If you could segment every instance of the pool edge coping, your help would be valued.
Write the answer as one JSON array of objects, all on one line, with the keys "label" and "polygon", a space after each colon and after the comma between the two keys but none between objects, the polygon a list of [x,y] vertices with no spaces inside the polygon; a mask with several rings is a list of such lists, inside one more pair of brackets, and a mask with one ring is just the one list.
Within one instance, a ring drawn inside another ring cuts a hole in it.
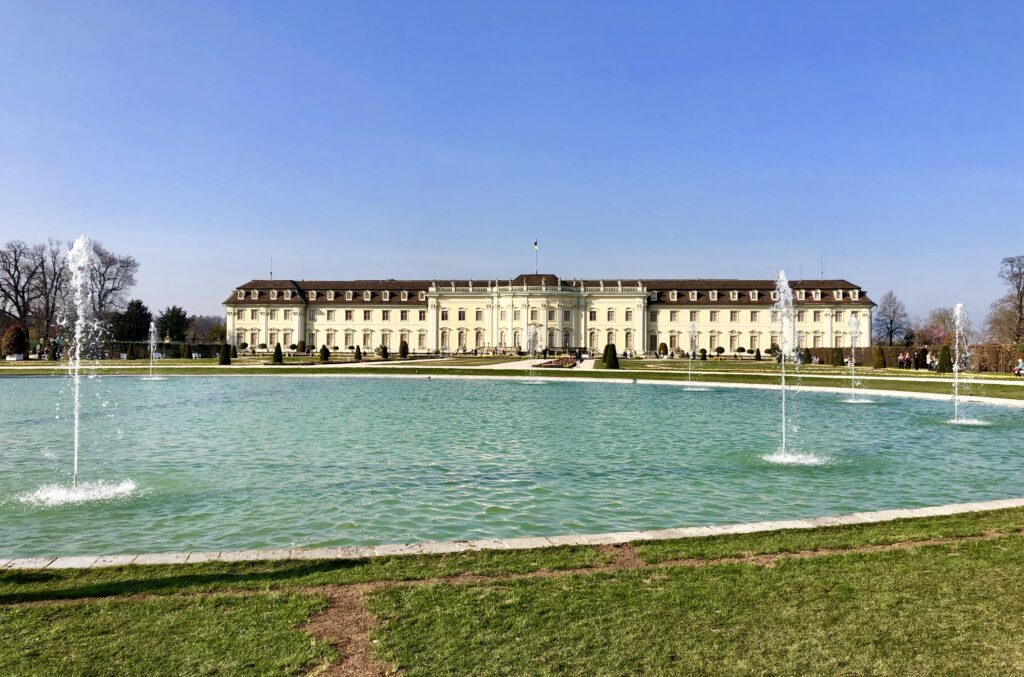
[{"label": "pool edge coping", "polygon": [[457,541],[438,541],[370,546],[303,547],[262,550],[258,549],[212,552],[188,552],[12,558],[0,557],[0,570],[31,569],[85,569],[132,565],[183,564],[215,561],[230,562],[304,560],[346,560],[405,555],[421,555],[484,551],[520,550],[564,546],[615,545],[643,541],[655,541],[848,525],[875,523],[903,519],[943,516],[1012,508],[1024,507],[1024,497],[914,508],[901,508],[812,518],[594,534],[574,534],[555,536],[536,536]]}]

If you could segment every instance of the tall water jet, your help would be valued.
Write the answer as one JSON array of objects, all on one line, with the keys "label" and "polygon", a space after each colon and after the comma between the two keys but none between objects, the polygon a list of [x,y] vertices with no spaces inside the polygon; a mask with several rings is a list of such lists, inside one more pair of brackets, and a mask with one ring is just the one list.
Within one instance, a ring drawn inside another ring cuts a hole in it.
[{"label": "tall water jet", "polygon": [[691,322],[689,326],[689,333],[688,331],[689,339],[688,362],[688,382],[692,382],[692,362],[695,348],[697,328],[695,322]]},{"label": "tall water jet", "polygon": [[958,303],[953,308],[954,331],[954,340],[952,348],[953,393],[954,417],[950,422],[959,425],[988,425],[983,420],[963,417],[961,413],[961,398],[960,394],[961,372],[969,357],[969,348],[967,336],[968,316],[962,303]]},{"label": "tall water jet", "polygon": [[80,439],[80,405],[82,349],[87,333],[89,315],[91,311],[89,279],[88,275],[93,253],[91,241],[83,234],[73,244],[68,253],[68,266],[71,278],[74,319],[73,336],[68,368],[72,383],[73,411],[73,486],[78,484],[78,463]]},{"label": "tall water jet", "polygon": [[142,380],[147,381],[160,381],[165,380],[164,377],[154,375],[155,357],[157,341],[157,329],[154,322],[151,321],[149,331],[149,359],[150,363],[149,374],[147,377],[143,377]]},{"label": "tall water jet", "polygon": [[851,346],[850,364],[851,376],[850,397],[844,402],[857,404],[862,403],[871,403],[871,400],[858,397],[856,393],[856,347],[860,334],[860,322],[858,316],[851,313],[848,323],[851,339]]},{"label": "tall water jet", "polygon": [[786,365],[787,357],[794,356],[797,350],[793,293],[784,270],[780,270],[777,277],[775,290],[777,299],[772,306],[773,322],[778,329],[781,376],[780,381],[780,415],[781,443],[775,453],[764,456],[764,460],[774,463],[801,465],[820,465],[824,460],[810,454],[790,453],[787,435],[788,427]]}]

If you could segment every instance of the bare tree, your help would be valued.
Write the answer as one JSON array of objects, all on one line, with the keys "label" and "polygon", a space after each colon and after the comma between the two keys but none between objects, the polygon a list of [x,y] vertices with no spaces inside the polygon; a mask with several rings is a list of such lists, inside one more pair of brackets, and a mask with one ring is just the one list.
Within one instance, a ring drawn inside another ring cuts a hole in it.
[{"label": "bare tree", "polygon": [[135,276],[140,266],[134,257],[116,255],[97,242],[93,242],[93,261],[89,272],[91,285],[93,292],[93,309],[97,317],[105,318],[108,313],[124,306],[127,293],[136,283]]},{"label": "bare tree", "polygon": [[910,317],[903,302],[897,297],[893,291],[889,290],[882,297],[874,313],[873,326],[875,335],[879,341],[887,341],[890,346],[903,337],[910,328]]},{"label": "bare tree", "polygon": [[1024,343],[1024,256],[1015,256],[1002,259],[998,276],[1006,283],[1007,293],[992,304],[992,309],[987,321],[988,333],[993,340],[1003,342]]},{"label": "bare tree", "polygon": [[69,284],[67,257],[61,241],[50,239],[47,244],[33,247],[33,255],[37,260],[37,273],[35,282],[36,292],[36,307],[33,312],[42,340],[47,340],[56,333],[55,328],[58,312],[65,302]]},{"label": "bare tree", "polygon": [[29,334],[29,323],[37,293],[36,281],[39,262],[32,247],[23,241],[17,240],[6,243],[0,251],[0,295],[4,308],[4,314],[21,326],[27,338]]}]

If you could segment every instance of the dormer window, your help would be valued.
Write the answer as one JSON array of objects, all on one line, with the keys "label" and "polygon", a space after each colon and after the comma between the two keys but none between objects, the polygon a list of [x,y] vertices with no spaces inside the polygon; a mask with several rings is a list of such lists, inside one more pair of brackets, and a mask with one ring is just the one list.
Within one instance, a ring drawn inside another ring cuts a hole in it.
[{"label": "dormer window", "polygon": [[850,292],[850,296],[851,300],[859,300],[859,290],[851,290]]},{"label": "dormer window", "polygon": [[314,301],[316,300],[317,295],[316,291],[310,291],[309,290],[308,295],[309,300]]},{"label": "dormer window", "polygon": [[285,290],[284,293],[284,299],[286,300],[290,300],[291,296],[291,291],[289,290]]},{"label": "dormer window", "polygon": [[270,299],[272,300],[276,300],[277,298],[277,292],[276,290],[272,290],[270,293]]},{"label": "dormer window", "polygon": [[843,291],[841,290],[835,290],[834,292],[834,296],[837,301],[841,301],[843,298]]},{"label": "dormer window", "polygon": [[353,298],[353,293],[350,289],[345,292],[345,300],[350,302]]},{"label": "dormer window", "polygon": [[389,301],[390,299],[390,293],[387,289],[382,292],[382,300],[385,301]]},{"label": "dormer window", "polygon": [[749,296],[752,301],[757,301],[759,297],[759,293],[757,290],[754,290],[750,291]]},{"label": "dormer window", "polygon": [[256,289],[251,292],[251,299],[258,299],[259,295],[259,293]]},{"label": "dormer window", "polygon": [[242,300],[245,298],[245,292],[241,290],[240,289],[237,293],[237,299]]},{"label": "dormer window", "polygon": [[332,302],[335,298],[335,291],[331,290],[327,292],[327,299]]},{"label": "dormer window", "polygon": [[738,291],[732,290],[734,291],[730,291],[730,300],[734,301],[738,300]]},{"label": "dormer window", "polygon": [[426,294],[424,291],[420,291],[418,297],[420,302],[421,301],[425,301]]},{"label": "dormer window", "polygon": [[678,299],[678,293],[675,289],[670,292],[670,300],[673,301],[677,301]]},{"label": "dormer window", "polygon": [[818,301],[822,300],[821,299],[821,290],[815,290],[813,293],[813,300]]},{"label": "dormer window", "polygon": [[797,293],[797,300],[801,300],[801,301],[805,300],[806,296],[806,294],[805,290],[798,290]]},{"label": "dormer window", "polygon": [[365,301],[370,301],[372,296],[372,292],[369,290],[365,290],[367,291],[364,291],[363,297]]},{"label": "dormer window", "polygon": [[408,292],[403,290],[400,294],[400,300],[403,301],[407,301],[408,299]]},{"label": "dormer window", "polygon": [[658,300],[658,291],[654,291],[649,294],[650,301],[655,302]]},{"label": "dormer window", "polygon": [[778,301],[779,299],[779,292],[777,291],[773,291],[770,293],[770,297],[772,301]]},{"label": "dormer window", "polygon": [[696,291],[690,291],[689,296],[690,300],[695,302],[698,298],[698,292]]},{"label": "dormer window", "polygon": [[717,301],[718,299],[718,291],[716,290],[711,290],[709,293],[709,299],[712,301]]}]

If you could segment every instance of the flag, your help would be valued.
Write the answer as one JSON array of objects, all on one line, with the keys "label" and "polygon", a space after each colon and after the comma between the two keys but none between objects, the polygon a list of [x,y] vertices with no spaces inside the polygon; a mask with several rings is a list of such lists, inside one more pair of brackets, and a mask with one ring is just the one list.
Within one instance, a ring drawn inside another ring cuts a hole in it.
[{"label": "flag", "polygon": [[533,246],[536,252],[537,249],[538,251],[538,242],[536,239],[534,243],[533,242]]}]

